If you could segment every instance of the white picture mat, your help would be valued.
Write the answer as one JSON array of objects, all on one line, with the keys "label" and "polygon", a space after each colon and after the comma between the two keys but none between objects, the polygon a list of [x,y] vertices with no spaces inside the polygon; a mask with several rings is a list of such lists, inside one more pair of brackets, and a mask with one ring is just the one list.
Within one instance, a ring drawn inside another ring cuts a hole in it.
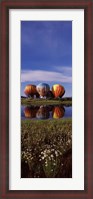
[{"label": "white picture mat", "polygon": [[[43,9],[17,9],[10,9],[9,14],[9,189],[12,190],[84,190],[84,10],[82,9]],[[59,178],[21,178],[21,101],[20,97],[21,89],[20,87],[21,81],[20,77],[21,73],[21,21],[35,21],[42,21],[46,20],[47,21],[51,20],[58,21],[72,21],[72,100],[72,144],[72,178],[63,178],[65,179]]]}]

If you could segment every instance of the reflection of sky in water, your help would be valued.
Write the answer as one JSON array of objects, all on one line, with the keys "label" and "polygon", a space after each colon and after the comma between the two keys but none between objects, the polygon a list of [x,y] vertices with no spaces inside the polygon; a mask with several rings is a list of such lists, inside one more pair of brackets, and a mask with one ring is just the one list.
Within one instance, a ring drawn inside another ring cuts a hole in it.
[{"label": "reflection of sky in water", "polygon": [[52,111],[50,111],[49,114],[49,118],[52,118]]},{"label": "reflection of sky in water", "polygon": [[68,107],[64,107],[65,109],[65,111],[64,118],[68,117],[72,117],[72,106]]},{"label": "reflection of sky in water", "polygon": [[[53,111],[55,107],[58,107],[56,106],[51,109],[53,110],[49,110],[49,106],[48,108],[47,105],[45,109],[40,109],[40,107],[37,108],[37,112],[36,113],[36,108],[34,112],[34,108],[28,107],[28,111],[26,106],[21,106],[21,119],[53,119]],[[56,112],[57,118],[60,118],[58,119],[63,118],[68,118],[72,117],[72,106],[68,106],[70,107],[65,107],[61,108],[63,107],[59,108],[61,107],[58,108],[60,112],[61,111],[63,110],[61,109],[65,110],[64,113],[65,114],[61,117],[59,117],[61,116],[57,114],[60,114]],[[35,116],[39,115],[38,116],[38,117]]]}]

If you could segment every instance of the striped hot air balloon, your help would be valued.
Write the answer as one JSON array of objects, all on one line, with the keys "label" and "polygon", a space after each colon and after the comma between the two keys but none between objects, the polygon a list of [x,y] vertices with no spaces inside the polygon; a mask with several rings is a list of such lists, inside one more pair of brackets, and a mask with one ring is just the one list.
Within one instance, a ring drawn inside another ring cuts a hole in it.
[{"label": "striped hot air balloon", "polygon": [[50,89],[49,85],[45,83],[42,83],[38,84],[36,88],[38,93],[39,93],[40,97],[45,97]]},{"label": "striped hot air balloon", "polygon": [[38,94],[36,90],[36,86],[31,84],[30,84],[26,86],[24,90],[25,95],[28,97],[30,97],[31,95],[31,97],[35,95],[37,96]]},{"label": "striped hot air balloon", "polygon": [[25,106],[24,113],[25,117],[28,118],[35,118],[36,116],[36,115],[38,108],[34,107],[36,108],[28,107],[30,106],[26,107]]},{"label": "striped hot air balloon", "polygon": [[64,108],[59,106],[55,106],[53,110],[53,118],[56,119],[62,118],[64,116],[65,110]]},{"label": "striped hot air balloon", "polygon": [[63,86],[59,84],[56,84],[52,86],[52,92],[55,97],[55,98],[60,97],[61,97],[65,94],[65,90]]}]

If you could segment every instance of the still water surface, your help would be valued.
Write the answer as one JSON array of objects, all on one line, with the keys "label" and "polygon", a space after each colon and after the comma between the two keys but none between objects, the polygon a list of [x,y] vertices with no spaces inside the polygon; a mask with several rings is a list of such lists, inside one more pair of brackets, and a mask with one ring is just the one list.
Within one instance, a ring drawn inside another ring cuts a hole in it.
[{"label": "still water surface", "polygon": [[59,105],[53,106],[23,106],[22,104],[21,109],[21,118],[22,120],[27,119],[36,119],[34,120],[43,119],[56,119],[67,118],[71,118],[72,116],[72,106],[67,106],[69,107],[63,106],[65,107],[61,106],[57,106]]}]

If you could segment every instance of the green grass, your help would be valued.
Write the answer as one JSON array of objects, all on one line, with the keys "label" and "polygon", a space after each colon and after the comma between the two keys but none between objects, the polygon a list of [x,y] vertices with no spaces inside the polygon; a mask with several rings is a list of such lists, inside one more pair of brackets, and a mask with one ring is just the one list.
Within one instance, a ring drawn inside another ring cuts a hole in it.
[{"label": "green grass", "polygon": [[72,99],[71,98],[57,99],[35,99],[25,98],[21,98],[21,104],[24,105],[33,105],[31,106],[35,105],[39,106],[44,105],[61,105],[59,104],[70,106],[72,105]]},{"label": "green grass", "polygon": [[69,119],[65,119],[43,120],[22,120],[21,123],[21,147],[22,167],[22,177],[70,177],[71,175],[71,168],[72,170],[71,163],[71,158],[70,158],[66,155],[68,151],[72,149],[72,120],[70,117]]}]

